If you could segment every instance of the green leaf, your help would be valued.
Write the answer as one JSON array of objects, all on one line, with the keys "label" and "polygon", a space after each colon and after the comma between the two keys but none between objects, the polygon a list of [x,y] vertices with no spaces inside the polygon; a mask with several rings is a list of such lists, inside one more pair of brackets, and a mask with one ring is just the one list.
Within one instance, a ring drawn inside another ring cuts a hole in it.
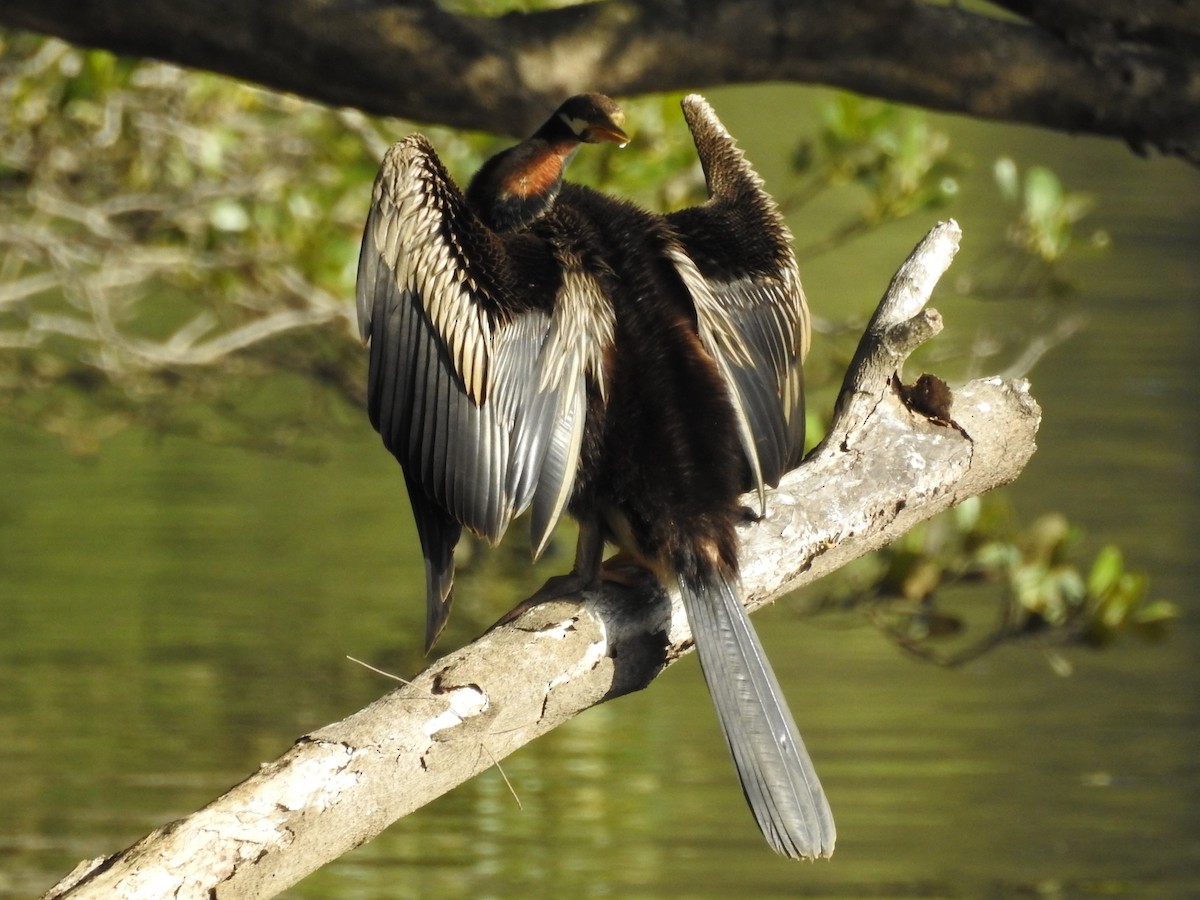
[{"label": "green leaf", "polygon": [[1119,549],[1112,545],[1107,545],[1101,549],[1092,565],[1088,578],[1087,589],[1090,596],[1097,598],[1102,598],[1114,589],[1124,570],[1124,564],[1122,555]]},{"label": "green leaf", "polygon": [[993,167],[994,178],[1003,198],[1010,202],[1016,202],[1020,192],[1020,182],[1018,169],[1014,161],[1008,157],[999,157]]},{"label": "green leaf", "polygon": [[1045,167],[1035,166],[1028,170],[1025,180],[1025,203],[1027,215],[1034,223],[1044,223],[1050,221],[1060,208],[1063,198],[1063,192],[1060,180],[1054,173]]},{"label": "green leaf", "polygon": [[1133,621],[1140,625],[1144,625],[1164,623],[1177,619],[1179,615],[1178,609],[1173,602],[1162,600],[1157,600],[1140,606],[1133,616]]}]

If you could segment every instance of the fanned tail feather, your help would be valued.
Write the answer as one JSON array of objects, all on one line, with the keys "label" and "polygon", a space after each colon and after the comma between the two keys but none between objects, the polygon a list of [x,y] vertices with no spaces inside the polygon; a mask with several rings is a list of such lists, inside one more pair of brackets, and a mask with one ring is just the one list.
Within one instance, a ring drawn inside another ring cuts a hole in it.
[{"label": "fanned tail feather", "polygon": [[680,589],[706,681],[752,813],[769,844],[780,854],[801,859],[828,857],[833,851],[836,834],[831,810],[778,683],[741,602],[736,577],[718,572],[702,583],[692,584],[681,578]]}]

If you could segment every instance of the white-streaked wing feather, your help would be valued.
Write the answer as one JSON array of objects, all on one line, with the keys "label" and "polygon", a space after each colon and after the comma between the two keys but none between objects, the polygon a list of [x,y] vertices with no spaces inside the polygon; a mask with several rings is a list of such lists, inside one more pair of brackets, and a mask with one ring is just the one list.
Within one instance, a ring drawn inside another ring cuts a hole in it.
[{"label": "white-streaked wing feather", "polygon": [[427,141],[417,134],[398,143],[386,156],[375,184],[360,260],[357,303],[361,335],[371,343],[368,404],[372,420],[411,481],[456,522],[496,542],[513,519],[539,498],[538,542],[541,546],[566,505],[577,464],[586,380],[598,377],[603,348],[593,342],[611,340],[611,321],[605,323],[603,298],[585,273],[554,258],[554,248],[544,242],[534,248],[544,263],[567,271],[551,282],[498,277],[497,270],[525,264],[508,255],[515,240],[524,240],[523,258],[528,257],[532,237],[514,238],[489,232],[470,212]]}]

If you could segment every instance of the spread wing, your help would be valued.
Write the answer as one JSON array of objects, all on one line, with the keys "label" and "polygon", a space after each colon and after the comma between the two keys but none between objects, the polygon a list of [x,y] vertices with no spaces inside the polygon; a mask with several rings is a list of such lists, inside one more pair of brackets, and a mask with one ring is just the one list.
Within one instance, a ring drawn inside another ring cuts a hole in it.
[{"label": "spread wing", "polygon": [[710,198],[705,204],[669,214],[667,219],[676,231],[683,252],[673,260],[696,303],[702,338],[725,374],[749,433],[742,438],[752,467],[760,476],[759,483],[774,485],[784,473],[798,464],[803,454],[804,414],[802,363],[810,341],[809,315],[791,245],[791,236],[772,198],[764,191],[759,178],[704,99],[692,94],[682,104],[707,180]]},{"label": "spread wing", "polygon": [[444,624],[452,598],[453,550],[463,526],[495,543],[514,517],[531,507],[534,552],[539,554],[567,502],[577,466],[585,412],[587,378],[597,376],[604,348],[612,343],[612,314],[599,288],[576,259],[531,234],[495,234],[471,213],[425,137],[413,134],[387,153],[376,181],[359,262],[357,298],[360,335],[369,342],[368,407],[371,421],[403,468],[426,563],[428,615],[426,641],[428,649]]}]

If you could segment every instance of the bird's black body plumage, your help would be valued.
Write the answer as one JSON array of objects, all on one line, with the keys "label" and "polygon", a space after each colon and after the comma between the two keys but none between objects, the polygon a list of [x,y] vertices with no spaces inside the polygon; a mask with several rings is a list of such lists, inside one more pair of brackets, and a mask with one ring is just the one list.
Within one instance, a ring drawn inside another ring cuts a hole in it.
[{"label": "bird's black body plumage", "polygon": [[672,570],[693,573],[698,565],[692,550],[696,544],[714,545],[731,565],[737,565],[733,527],[743,514],[738,494],[749,488],[749,469],[737,438],[736,416],[729,390],[700,339],[694,302],[667,252],[678,240],[663,218],[568,183],[543,228],[551,241],[584,245],[614,273],[605,283],[605,295],[613,308],[614,334],[604,373],[605,402],[592,404],[569,511],[584,524],[594,523],[605,537],[647,561],[667,559]]},{"label": "bird's black body plumage", "polygon": [[792,857],[826,856],[833,850],[834,830],[827,803],[785,701],[740,600],[735,526],[744,516],[740,493],[772,484],[800,459],[803,441],[802,359],[808,342],[808,317],[785,225],[757,177],[703,99],[691,96],[683,103],[710,189],[708,203],[662,216],[562,180],[563,169],[581,142],[625,139],[616,105],[597,94],[569,99],[531,139],[488,160],[462,195],[422,137],[409,137],[390,151],[377,180],[360,263],[358,301],[363,338],[370,341],[369,408],[372,422],[402,466],[426,560],[430,645],[444,623],[452,595],[453,549],[464,527],[495,542],[515,516],[528,509],[536,554],[564,509],[581,522],[575,576],[581,587],[598,580],[605,541],[634,557],[682,597],[707,682],[754,816],[773,848]]},{"label": "bird's black body plumage", "polygon": [[[607,403],[593,406],[569,510],[582,526],[583,541],[609,541],[639,560],[664,583],[679,588],[714,703],[752,811],[769,842],[779,852],[800,858],[832,853],[835,829],[822,789],[771,667],[741,604],[735,527],[746,515],[739,496],[763,477],[772,484],[799,459],[804,426],[789,419],[803,411],[781,405],[788,379],[800,374],[771,362],[789,360],[778,304],[787,298],[778,274],[791,259],[773,242],[717,237],[728,225],[721,203],[740,204],[729,197],[665,219],[583,188],[566,184],[544,226],[549,234],[566,234],[597,251],[621,277],[605,291],[614,311],[614,341],[605,370]],[[745,358],[701,338],[701,313],[692,292],[697,269],[710,291],[718,295],[739,283],[740,303],[723,309],[713,325],[749,338],[736,348]],[[785,234],[771,207],[754,216],[743,199],[739,206],[740,224],[750,235]],[[740,437],[739,411],[761,437],[750,451]],[[597,545],[580,553],[584,560],[596,559],[601,549]],[[694,252],[708,270],[687,267]]]}]

